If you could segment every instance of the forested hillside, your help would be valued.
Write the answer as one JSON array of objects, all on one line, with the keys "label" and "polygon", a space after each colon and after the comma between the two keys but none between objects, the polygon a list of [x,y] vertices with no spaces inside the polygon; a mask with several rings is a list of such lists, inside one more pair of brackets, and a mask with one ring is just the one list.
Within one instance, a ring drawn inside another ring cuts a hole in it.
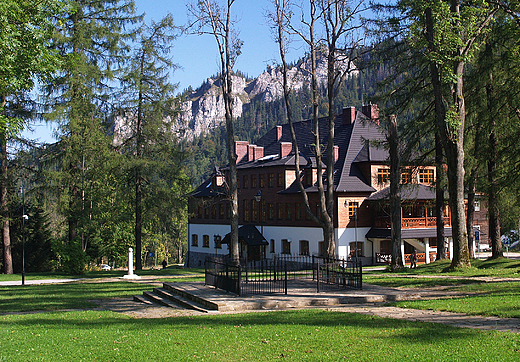
[{"label": "forested hillside", "polygon": [[[184,146],[190,156],[186,161],[188,175],[192,180],[193,186],[200,184],[212,171],[215,166],[223,166],[227,164],[226,143],[226,136],[225,127],[221,125],[195,137],[192,141],[184,140]],[[257,94],[248,104],[244,105],[243,115],[235,120],[235,136],[237,140],[243,140],[253,143],[273,127],[287,122],[283,98],[276,99],[270,102],[264,101],[264,94]],[[369,102],[377,93],[378,83],[387,76],[389,66],[381,62],[374,63],[368,54],[364,60],[363,66],[358,66],[359,73],[345,80],[338,95],[336,105],[336,113],[341,113],[343,107],[354,106],[358,109],[364,103]],[[295,120],[305,120],[311,116],[310,89],[305,85],[299,92],[293,92],[291,98]],[[325,86],[321,87],[322,95],[320,105],[320,116],[327,115],[325,91]]]}]

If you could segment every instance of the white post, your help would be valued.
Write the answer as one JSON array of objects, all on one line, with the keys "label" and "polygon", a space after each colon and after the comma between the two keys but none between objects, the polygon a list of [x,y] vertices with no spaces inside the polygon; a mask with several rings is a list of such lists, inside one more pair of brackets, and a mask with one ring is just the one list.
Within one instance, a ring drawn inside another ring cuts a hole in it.
[{"label": "white post", "polygon": [[404,242],[405,241],[401,240],[401,252],[403,267],[405,264],[405,249]]},{"label": "white post", "polygon": [[450,260],[453,260],[453,240],[451,236],[449,239],[448,237],[449,243],[449,248],[448,248],[450,256]]},{"label": "white post", "polygon": [[137,275],[133,273],[133,249],[131,248],[129,248],[129,252],[128,256],[129,260],[128,261],[128,271],[127,275],[123,276],[123,278],[128,279],[140,279],[140,276]]},{"label": "white post", "polygon": [[428,264],[430,263],[430,247],[429,238],[425,238],[425,263]]}]

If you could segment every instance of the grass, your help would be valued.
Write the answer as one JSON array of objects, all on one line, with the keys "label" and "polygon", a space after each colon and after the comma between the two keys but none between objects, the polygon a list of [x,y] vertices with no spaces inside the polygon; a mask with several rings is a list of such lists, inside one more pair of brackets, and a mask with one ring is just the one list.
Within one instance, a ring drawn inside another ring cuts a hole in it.
[{"label": "grass", "polygon": [[0,313],[11,312],[44,311],[66,309],[81,309],[92,308],[98,306],[90,300],[128,297],[138,294],[142,294],[143,291],[152,289],[152,285],[141,283],[123,282],[101,283],[90,282],[78,283],[52,284],[18,286],[0,287]]},{"label": "grass", "polygon": [[450,290],[456,290],[460,292],[475,293],[479,294],[466,297],[460,297],[444,299],[408,301],[391,303],[396,306],[406,308],[427,309],[441,311],[447,311],[467,314],[472,315],[495,316],[503,318],[520,318],[520,282],[501,282],[499,283],[485,283],[466,285],[462,285],[456,288],[450,288]]},{"label": "grass", "polygon": [[369,275],[373,274],[398,275],[438,276],[451,277],[457,276],[462,277],[505,277],[520,278],[520,260],[504,258],[496,259],[473,259],[471,262],[471,267],[465,268],[461,268],[454,270],[450,270],[451,260],[438,261],[428,264],[419,265],[416,269],[404,268],[403,270],[394,272],[382,271],[369,271],[363,274]]},{"label": "grass", "polygon": [[515,334],[449,327],[444,325],[387,319],[355,314],[317,310],[294,311],[154,319],[133,319],[110,312],[91,311],[0,316],[1,323],[0,332],[0,361],[67,361],[72,359],[80,361],[126,361],[130,360],[149,361],[268,361],[280,359],[292,361],[401,361],[405,360],[428,361],[518,361],[520,357],[520,336]]}]

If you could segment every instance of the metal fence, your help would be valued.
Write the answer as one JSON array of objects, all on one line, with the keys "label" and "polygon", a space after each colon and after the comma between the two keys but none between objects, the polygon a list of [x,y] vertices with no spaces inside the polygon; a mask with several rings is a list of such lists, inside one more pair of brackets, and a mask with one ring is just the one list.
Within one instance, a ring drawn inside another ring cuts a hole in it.
[{"label": "metal fence", "polygon": [[240,265],[233,264],[230,260],[224,257],[210,257],[205,260],[205,283],[238,295],[249,294],[256,294],[287,293],[287,287],[288,281],[301,279],[316,280],[317,292],[333,288],[351,288],[362,289],[362,270],[361,261],[324,258],[316,256],[305,256],[279,255],[272,259],[266,259],[244,263]]},{"label": "metal fence", "polygon": [[338,260],[340,261],[317,263],[317,292],[328,290],[333,290],[349,288],[356,289],[362,289],[362,262],[355,260]]}]

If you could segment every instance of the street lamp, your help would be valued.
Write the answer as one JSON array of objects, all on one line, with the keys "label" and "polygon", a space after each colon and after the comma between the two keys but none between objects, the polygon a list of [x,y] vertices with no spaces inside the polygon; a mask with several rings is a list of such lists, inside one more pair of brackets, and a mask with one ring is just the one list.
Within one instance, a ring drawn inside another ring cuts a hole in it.
[{"label": "street lamp", "polygon": [[25,285],[25,221],[28,220],[28,217],[25,213],[25,208],[24,185],[22,181],[21,191],[22,197],[22,285]]},{"label": "street lamp", "polygon": [[262,215],[262,203],[261,205],[262,198],[262,194],[261,190],[258,190],[257,194],[254,197],[254,198],[259,204],[259,211],[260,219],[261,233],[263,236],[263,232]]}]

